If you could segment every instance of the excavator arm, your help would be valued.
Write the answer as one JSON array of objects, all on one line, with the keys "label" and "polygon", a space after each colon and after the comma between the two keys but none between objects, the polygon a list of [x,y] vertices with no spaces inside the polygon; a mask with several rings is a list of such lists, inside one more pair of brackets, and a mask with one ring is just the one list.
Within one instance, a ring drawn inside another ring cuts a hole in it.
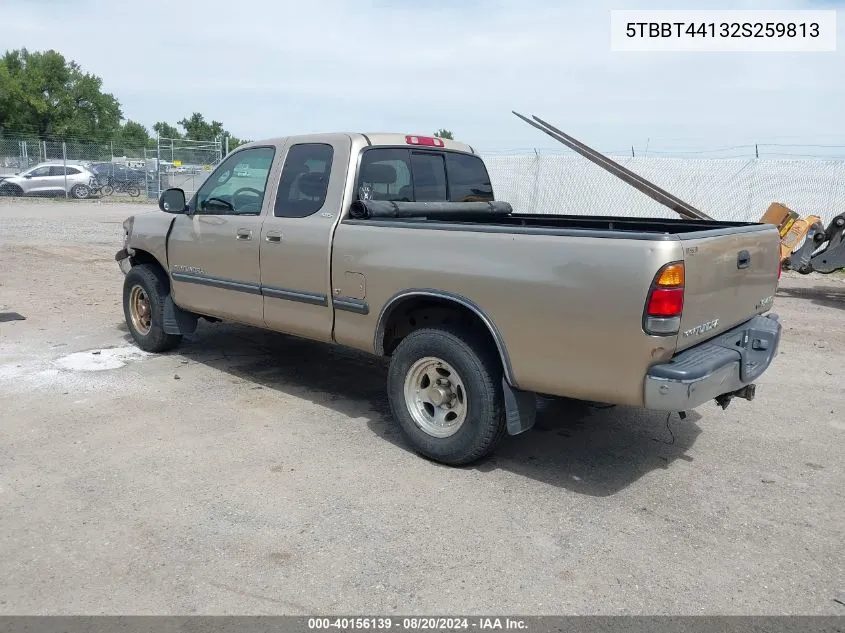
[{"label": "excavator arm", "polygon": [[809,228],[803,245],[783,260],[784,268],[796,271],[803,274],[814,272],[828,274],[845,268],[845,214],[840,214],[832,219],[826,228],[816,216],[808,216],[808,220],[817,220]]}]

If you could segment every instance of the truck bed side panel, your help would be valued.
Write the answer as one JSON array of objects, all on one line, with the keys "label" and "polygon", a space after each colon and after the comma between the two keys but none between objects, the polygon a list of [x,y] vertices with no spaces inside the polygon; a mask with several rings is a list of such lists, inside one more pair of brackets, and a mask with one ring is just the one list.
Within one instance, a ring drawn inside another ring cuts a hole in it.
[{"label": "truck bed side panel", "polygon": [[642,331],[642,314],[649,285],[658,269],[668,261],[682,259],[680,240],[617,239],[461,231],[341,223],[336,231],[332,263],[334,280],[350,276],[363,281],[367,314],[336,310],[335,341],[369,351],[374,351],[374,335],[381,310],[395,294],[410,289],[437,289],[465,297],[481,308],[503,336],[516,386],[541,393],[605,401],[609,389],[615,392],[614,402],[639,406],[643,401],[643,378],[650,364],[670,358],[674,350],[675,338],[650,337]]}]

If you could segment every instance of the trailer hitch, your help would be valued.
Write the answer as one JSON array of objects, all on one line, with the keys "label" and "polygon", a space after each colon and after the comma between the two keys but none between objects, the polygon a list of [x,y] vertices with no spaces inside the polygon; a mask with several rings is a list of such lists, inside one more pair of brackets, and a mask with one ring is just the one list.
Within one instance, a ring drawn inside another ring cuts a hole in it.
[{"label": "trailer hitch", "polygon": [[741,388],[735,391],[720,395],[715,398],[716,403],[723,409],[726,409],[734,397],[738,397],[750,401],[754,399],[756,392],[756,385],[752,383]]}]

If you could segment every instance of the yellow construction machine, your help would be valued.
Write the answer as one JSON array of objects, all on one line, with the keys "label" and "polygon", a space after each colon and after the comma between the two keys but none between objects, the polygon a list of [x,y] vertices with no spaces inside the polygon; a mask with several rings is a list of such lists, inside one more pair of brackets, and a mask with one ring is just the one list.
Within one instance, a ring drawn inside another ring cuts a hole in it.
[{"label": "yellow construction machine", "polygon": [[[780,203],[772,203],[759,222],[777,225],[781,240],[781,265],[784,270],[793,270],[803,274],[817,272],[826,274],[845,268],[845,213],[835,216],[825,228],[819,216],[811,215],[804,217]],[[684,217],[703,220],[713,220],[713,218],[593,149],[589,147],[536,116],[529,118],[513,111],[517,117],[555,139],[634,187],[646,195]]]},{"label": "yellow construction machine", "polygon": [[783,269],[796,271],[803,274],[814,272],[826,274],[845,268],[845,214],[841,214],[833,218],[825,228],[819,216],[809,215],[803,218],[796,212],[779,203],[772,203],[759,222],[773,224],[778,227],[781,239],[781,260]]}]

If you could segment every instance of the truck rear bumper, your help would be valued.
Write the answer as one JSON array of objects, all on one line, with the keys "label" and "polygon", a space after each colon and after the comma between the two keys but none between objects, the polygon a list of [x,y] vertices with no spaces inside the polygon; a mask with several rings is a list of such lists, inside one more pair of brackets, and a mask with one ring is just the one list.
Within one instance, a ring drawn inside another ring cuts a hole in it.
[{"label": "truck rear bumper", "polygon": [[782,327],[777,315],[769,314],[755,317],[737,327],[707,341],[680,353],[667,363],[653,365],[646,374],[644,399],[646,408],[667,411],[683,411],[692,409],[707,401],[721,396],[738,395],[750,400],[754,393],[753,382],[763,374],[777,353]]}]

